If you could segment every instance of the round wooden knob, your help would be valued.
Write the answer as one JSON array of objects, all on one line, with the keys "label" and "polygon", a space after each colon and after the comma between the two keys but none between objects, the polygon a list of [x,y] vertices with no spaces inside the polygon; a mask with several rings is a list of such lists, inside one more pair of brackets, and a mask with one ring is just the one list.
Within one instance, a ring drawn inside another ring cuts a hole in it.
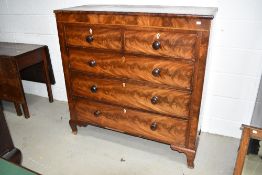
[{"label": "round wooden knob", "polygon": [[150,127],[151,130],[154,131],[157,129],[157,123],[155,122],[153,122]]},{"label": "round wooden knob", "polygon": [[101,111],[100,110],[96,110],[94,113],[95,118],[96,117],[99,117],[101,115]]},{"label": "round wooden knob", "polygon": [[157,96],[153,96],[151,99],[151,103],[153,104],[157,104],[158,102],[158,97]]},{"label": "round wooden knob", "polygon": [[92,93],[96,93],[98,88],[96,87],[98,86],[93,85],[90,89]]},{"label": "round wooden knob", "polygon": [[95,60],[91,60],[90,62],[89,60],[89,66],[91,67],[95,67],[96,65],[96,61]]},{"label": "round wooden knob", "polygon": [[161,70],[159,68],[155,68],[154,70],[153,68],[152,74],[153,76],[157,77],[161,76],[160,75]]},{"label": "round wooden knob", "polygon": [[93,42],[94,38],[93,39],[93,35],[90,35],[86,37],[86,41],[89,43]]},{"label": "round wooden knob", "polygon": [[156,50],[160,49],[161,45],[160,41],[154,41],[152,45],[153,49]]}]

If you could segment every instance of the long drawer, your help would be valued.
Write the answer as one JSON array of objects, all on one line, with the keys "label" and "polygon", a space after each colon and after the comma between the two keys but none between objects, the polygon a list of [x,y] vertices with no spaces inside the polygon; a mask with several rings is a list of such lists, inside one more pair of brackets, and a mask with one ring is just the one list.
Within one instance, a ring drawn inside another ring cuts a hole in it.
[{"label": "long drawer", "polygon": [[75,71],[71,71],[71,80],[72,94],[76,96],[88,97],[86,98],[97,100],[140,109],[151,111],[164,114],[173,116],[186,118],[189,116],[190,96],[189,92],[176,91],[172,89],[167,89],[155,87],[151,87],[144,85],[135,84],[131,82],[126,81],[126,82],[120,80],[99,78],[92,76],[88,76],[84,74]]},{"label": "long drawer", "polygon": [[67,45],[72,46],[78,46],[82,47],[99,49],[116,50],[120,50],[122,46],[122,42],[121,44],[122,39],[121,35],[121,31],[120,29],[106,26],[97,26],[85,24],[69,24],[65,25],[65,32]]},{"label": "long drawer", "polygon": [[90,123],[122,132],[126,132],[135,135],[170,144],[175,144],[183,146],[185,143],[186,132],[187,126],[187,120],[177,119],[168,117],[164,117],[159,115],[143,112],[139,112],[135,110],[127,109],[122,108],[90,101],[79,99],[74,102],[74,109],[77,120]]},{"label": "long drawer", "polygon": [[197,34],[193,33],[185,32],[186,31],[181,32],[169,30],[155,29],[154,28],[148,29],[139,28],[136,30],[126,30],[124,33],[124,41],[125,45],[124,47],[126,52],[131,53],[137,53],[149,55],[162,56],[187,59],[190,60],[195,60],[195,47],[197,39]]},{"label": "long drawer", "polygon": [[191,88],[193,73],[193,64],[189,63],[185,63],[180,61],[168,60],[163,60],[140,56],[134,56],[128,55],[122,56],[119,54],[115,54],[96,52],[92,52],[81,49],[69,48],[70,60],[70,67],[73,69],[91,73],[99,74],[105,76],[119,77],[152,82],[153,83],[163,84],[187,90],[190,90]]}]

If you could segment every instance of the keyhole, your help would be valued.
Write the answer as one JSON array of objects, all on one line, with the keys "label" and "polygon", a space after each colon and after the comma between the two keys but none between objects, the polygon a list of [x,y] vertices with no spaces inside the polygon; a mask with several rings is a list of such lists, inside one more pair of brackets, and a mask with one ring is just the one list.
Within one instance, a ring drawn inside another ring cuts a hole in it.
[{"label": "keyhole", "polygon": [[160,33],[157,33],[156,35],[156,39],[160,39]]},{"label": "keyhole", "polygon": [[122,63],[126,62],[125,61],[125,56],[122,56]]},{"label": "keyhole", "polygon": [[202,22],[200,21],[196,21],[196,25],[201,25]]},{"label": "keyhole", "polygon": [[255,130],[252,131],[253,134],[257,134],[258,132]]}]

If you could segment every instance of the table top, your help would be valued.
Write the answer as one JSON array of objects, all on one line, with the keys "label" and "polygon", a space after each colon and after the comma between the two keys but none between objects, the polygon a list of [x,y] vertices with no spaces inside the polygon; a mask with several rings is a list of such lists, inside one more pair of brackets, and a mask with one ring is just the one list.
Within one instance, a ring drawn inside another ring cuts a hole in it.
[{"label": "table top", "polygon": [[182,16],[197,16],[202,17],[200,16],[212,18],[216,13],[218,9],[215,7],[201,7],[181,6],[162,6],[150,5],[152,6],[146,5],[95,5],[84,5],[82,6],[68,8],[57,10],[55,10],[55,13],[64,12],[114,12],[119,13],[123,12],[138,13],[151,13],[170,14],[174,14]]},{"label": "table top", "polygon": [[44,45],[29,44],[21,43],[14,43],[4,42],[0,42],[0,56],[4,56],[13,57],[21,55],[34,50],[44,47]]},{"label": "table top", "polygon": [[16,165],[1,158],[0,159],[0,174],[3,175],[36,175],[38,174],[32,171]]}]

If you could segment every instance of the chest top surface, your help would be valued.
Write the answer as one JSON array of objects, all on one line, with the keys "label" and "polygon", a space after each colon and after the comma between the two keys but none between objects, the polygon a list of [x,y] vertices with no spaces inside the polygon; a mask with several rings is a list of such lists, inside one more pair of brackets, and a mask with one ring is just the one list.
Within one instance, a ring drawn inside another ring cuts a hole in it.
[{"label": "chest top surface", "polygon": [[148,14],[165,14],[163,15],[170,14],[180,16],[193,16],[205,18],[213,18],[217,11],[217,7],[206,7],[176,6],[159,6],[153,5],[155,6],[131,5],[84,5],[82,6],[81,6],[56,10],[55,9],[55,13],[62,13],[60,12],[67,13],[67,12],[72,13],[79,12],[79,13],[83,12],[104,13],[118,13],[116,14],[126,13],[141,14],[139,13]]}]

